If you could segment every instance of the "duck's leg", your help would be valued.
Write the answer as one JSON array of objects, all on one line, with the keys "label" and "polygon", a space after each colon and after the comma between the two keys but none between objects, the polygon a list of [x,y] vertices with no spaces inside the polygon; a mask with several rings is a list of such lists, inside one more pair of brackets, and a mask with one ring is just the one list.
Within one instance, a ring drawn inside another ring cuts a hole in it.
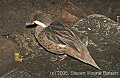
[{"label": "duck's leg", "polygon": [[67,56],[66,54],[60,55],[56,54],[55,57],[51,57],[51,61],[60,61],[64,60]]},{"label": "duck's leg", "polygon": [[63,60],[68,56],[66,54],[62,55],[58,55],[59,59],[57,60],[61,61]]}]

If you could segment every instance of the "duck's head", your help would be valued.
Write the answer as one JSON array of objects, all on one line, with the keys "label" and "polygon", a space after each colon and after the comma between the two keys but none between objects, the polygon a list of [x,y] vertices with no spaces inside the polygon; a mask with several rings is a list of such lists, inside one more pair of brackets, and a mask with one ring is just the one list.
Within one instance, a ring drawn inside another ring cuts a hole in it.
[{"label": "duck's head", "polygon": [[28,27],[33,26],[38,26],[45,27],[49,26],[52,22],[52,16],[48,14],[44,13],[38,13],[40,14],[36,14],[33,19],[33,22],[31,23],[26,23],[27,28]]}]

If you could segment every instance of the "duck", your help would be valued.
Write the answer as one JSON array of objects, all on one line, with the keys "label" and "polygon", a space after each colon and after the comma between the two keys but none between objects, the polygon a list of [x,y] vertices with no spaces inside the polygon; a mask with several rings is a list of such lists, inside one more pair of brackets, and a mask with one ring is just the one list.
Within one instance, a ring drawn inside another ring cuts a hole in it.
[{"label": "duck", "polygon": [[90,65],[98,69],[100,69],[91,56],[86,46],[82,43],[81,39],[77,36],[76,31],[71,29],[69,26],[58,20],[54,20],[53,22],[53,19],[51,15],[44,13],[40,13],[35,15],[32,23],[26,23],[26,27],[33,26],[37,27],[35,29],[35,36],[37,40],[42,46],[43,47],[50,52],[51,52],[57,55],[67,55],[79,60],[80,61]]}]

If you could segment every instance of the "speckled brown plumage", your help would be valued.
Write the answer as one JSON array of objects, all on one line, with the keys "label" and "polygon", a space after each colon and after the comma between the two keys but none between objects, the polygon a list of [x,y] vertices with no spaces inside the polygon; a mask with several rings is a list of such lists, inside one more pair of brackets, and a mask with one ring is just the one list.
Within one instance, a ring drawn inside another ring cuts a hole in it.
[{"label": "speckled brown plumage", "polygon": [[66,54],[71,56],[79,60],[89,64],[99,69],[100,69],[94,61],[90,55],[89,51],[87,49],[83,43],[81,42],[80,38],[76,35],[74,31],[66,25],[59,21],[53,21],[55,22],[50,22],[52,23],[48,26],[46,27],[38,26],[36,23],[37,27],[36,25],[36,30],[35,34],[36,38],[41,45],[47,50],[53,53],[58,54]]}]

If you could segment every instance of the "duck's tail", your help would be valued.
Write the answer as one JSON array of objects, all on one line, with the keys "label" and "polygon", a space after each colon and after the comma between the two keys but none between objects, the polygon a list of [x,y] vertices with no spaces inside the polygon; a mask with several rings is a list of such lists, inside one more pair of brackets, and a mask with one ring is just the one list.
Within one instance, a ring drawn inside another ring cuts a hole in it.
[{"label": "duck's tail", "polygon": [[79,48],[79,52],[74,50],[75,49],[69,48],[69,49],[67,54],[81,61],[91,65],[95,67],[100,70],[101,70],[98,66],[90,55],[89,51],[88,50],[85,46],[81,41],[80,41],[76,43],[78,47],[76,48]]}]

